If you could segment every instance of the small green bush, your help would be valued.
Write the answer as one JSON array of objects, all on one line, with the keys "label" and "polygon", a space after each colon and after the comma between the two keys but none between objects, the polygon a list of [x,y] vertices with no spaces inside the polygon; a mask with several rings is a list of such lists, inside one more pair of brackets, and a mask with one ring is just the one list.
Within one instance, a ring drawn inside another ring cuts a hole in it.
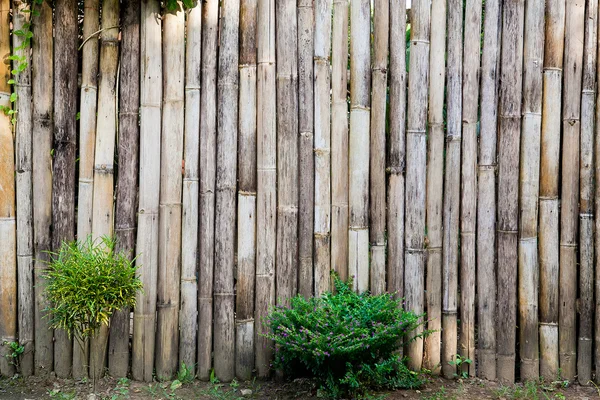
[{"label": "small green bush", "polygon": [[277,352],[272,366],[293,377],[301,375],[315,378],[320,385],[321,393],[327,397],[360,396],[370,390],[408,388],[416,388],[424,383],[424,379],[418,374],[408,370],[403,359],[396,354],[401,338],[406,342],[416,338],[414,331],[421,323],[422,317],[402,309],[400,300],[389,294],[376,295],[358,294],[353,291],[351,282],[345,283],[335,277],[335,292],[308,299],[298,296],[292,299],[289,307],[278,306],[272,310],[266,321],[269,331],[266,336],[274,341]]}]

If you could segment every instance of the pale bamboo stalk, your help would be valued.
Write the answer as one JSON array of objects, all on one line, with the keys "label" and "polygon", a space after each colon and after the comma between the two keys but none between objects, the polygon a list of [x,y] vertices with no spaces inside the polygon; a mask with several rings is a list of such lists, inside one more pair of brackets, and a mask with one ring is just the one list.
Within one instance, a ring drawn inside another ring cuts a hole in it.
[{"label": "pale bamboo stalk", "polygon": [[[441,372],[441,342],[442,314],[441,310],[442,292],[442,250],[443,228],[442,214],[443,200],[444,140],[444,114],[445,60],[446,38],[446,0],[436,0],[432,3],[431,14],[431,24],[436,28],[431,31],[430,57],[429,100],[428,126],[429,134],[427,160],[427,184],[426,188],[427,210],[426,215],[427,237],[427,279],[426,283],[427,299],[427,329],[433,332],[424,340],[424,351],[423,366],[436,375]],[[394,262],[390,254],[389,262]],[[392,243],[392,237],[387,240]]]},{"label": "pale bamboo stalk", "polygon": [[[443,240],[442,263],[443,269],[442,288],[443,292],[442,313],[442,354],[441,359],[443,375],[447,378],[453,378],[456,372],[455,358],[458,350],[457,345],[458,336],[457,327],[458,282],[459,262],[459,242],[461,182],[461,150],[462,132],[461,128],[462,112],[462,65],[463,9],[461,0],[448,0],[447,53],[447,115],[444,194],[443,205]],[[409,275],[407,270],[407,280]]]},{"label": "pale bamboo stalk", "polygon": [[581,93],[582,81],[583,48],[585,15],[585,3],[569,0],[566,5],[565,18],[565,36],[564,55],[566,68],[563,78],[563,91],[562,118],[563,135],[562,142],[561,194],[559,288],[559,362],[561,374],[564,379],[573,380],[576,374],[576,355],[577,337],[576,314],[577,290],[577,261],[579,194],[579,170]]},{"label": "pale bamboo stalk", "polygon": [[348,173],[349,177],[348,194],[349,201],[348,258],[348,274],[354,277],[354,289],[363,292],[369,289],[369,199],[370,95],[371,84],[370,69],[370,0],[350,0],[350,117]]},{"label": "pale bamboo stalk", "polygon": [[237,257],[236,308],[236,330],[235,365],[237,378],[241,380],[251,380],[254,364],[254,300],[256,248],[256,119],[257,112],[256,95],[256,64],[257,0],[242,0],[240,6],[240,29],[239,82],[238,163],[238,190]]},{"label": "pale bamboo stalk", "polygon": [[[55,39],[54,56],[54,149],[52,186],[52,249],[57,252],[64,241],[73,241],[75,237],[75,180],[76,158],[76,131],[77,85],[73,84],[78,78],[78,54],[77,47],[78,37],[77,14],[77,0],[56,0],[54,11],[54,35]],[[64,331],[56,329],[55,333],[54,360],[54,371],[58,377],[65,378],[71,376],[72,364],[72,354],[73,344]]]},{"label": "pale bamboo stalk", "polygon": [[32,73],[32,89],[36,100],[33,104],[33,130],[36,134],[36,138],[33,142],[32,156],[33,162],[33,186],[35,193],[33,197],[34,263],[35,317],[34,353],[35,375],[49,374],[52,370],[53,358],[53,332],[49,327],[49,321],[44,311],[48,305],[45,295],[45,280],[43,276],[47,267],[46,263],[49,259],[48,252],[51,248],[51,237],[50,228],[51,224],[52,190],[52,158],[51,151],[52,147],[53,111],[53,77],[52,58],[53,52],[52,21],[52,6],[47,0],[35,8],[39,11],[33,27],[34,39],[32,43],[32,63],[34,67]]},{"label": "pale bamboo stalk", "polygon": [[140,166],[138,220],[136,251],[138,255],[136,262],[143,285],[144,291],[137,294],[133,322],[132,375],[134,379],[149,382],[153,380],[154,364],[156,309],[158,254],[159,202],[161,143],[162,59],[161,48],[161,21],[157,18],[160,11],[160,6],[158,0],[142,0],[141,7],[140,42],[140,58],[145,61],[140,63]]},{"label": "pale bamboo stalk", "polygon": [[[314,235],[315,255],[314,292],[316,296],[330,290],[331,250],[330,246],[331,228],[331,88],[330,66],[332,0],[316,0],[315,7],[314,72],[315,76],[314,83],[315,137],[314,144],[314,162],[315,166],[314,183]],[[304,101],[301,95],[300,100],[301,109]],[[301,166],[301,179],[304,173],[302,165]],[[305,29],[300,25],[299,32]],[[301,193],[305,190],[301,184]],[[304,286],[300,280],[300,289]],[[304,235],[300,229],[300,236]],[[314,180],[311,175],[310,180]],[[301,290],[301,294],[305,295]]]},{"label": "pale bamboo stalk", "polygon": [[519,223],[518,264],[519,335],[520,373],[522,381],[538,380],[539,376],[538,304],[539,267],[538,262],[538,209],[542,99],[542,75],[544,40],[544,2],[527,2],[525,12],[523,91],[523,106],[519,186],[519,202],[520,216]]},{"label": "pale bamboo stalk", "polygon": [[199,179],[199,151],[200,129],[198,122],[200,118],[200,98],[202,6],[200,2],[187,15],[186,39],[185,102],[184,151],[184,167],[182,205],[182,239],[181,262],[181,295],[179,353],[179,362],[184,363],[193,376],[195,373],[196,363],[197,323],[198,319],[197,266],[198,229]]},{"label": "pale bamboo stalk", "polygon": [[[593,276],[595,280],[593,288],[595,295],[595,313],[593,317],[594,329],[594,348],[595,378],[596,383],[600,382],[600,313],[597,311],[600,310],[600,268],[597,267],[600,263],[600,214],[596,211],[594,225],[595,230],[594,243],[594,255],[596,263],[596,268]],[[593,186],[595,203],[594,203],[595,211],[600,209],[600,182],[597,180],[600,175],[600,140],[595,139],[594,144],[594,170],[595,186]],[[597,136],[600,131],[600,100],[598,97],[598,92],[596,92],[596,108],[595,113],[596,121],[595,130]],[[596,70],[596,82],[600,80],[600,68]],[[600,42],[597,43],[600,48]],[[599,47],[596,52],[600,51]],[[598,26],[596,26],[599,32]]]},{"label": "pale bamboo stalk", "polygon": [[559,368],[558,336],[559,300],[559,207],[558,192],[559,188],[561,99],[565,14],[565,0],[548,0],[546,6],[545,42],[543,74],[542,125],[539,204],[539,252],[540,274],[540,375],[546,379],[553,380],[558,376]]},{"label": "pale bamboo stalk", "polygon": [[[410,58],[408,84],[408,97],[406,151],[406,163],[405,222],[405,278],[404,285],[405,307],[418,315],[424,312],[424,267],[425,245],[424,241],[425,225],[426,181],[426,152],[427,101],[429,66],[430,11],[429,1],[417,0],[412,3],[411,18]],[[409,367],[416,371],[421,369],[423,354],[423,340],[419,338],[410,343],[408,347]],[[421,326],[415,330],[416,335],[423,330]]]},{"label": "pale bamboo stalk", "polygon": [[209,380],[212,365],[212,348],[213,338],[212,333],[213,311],[213,278],[215,250],[214,246],[215,234],[215,190],[216,168],[216,149],[217,69],[218,25],[219,4],[218,0],[209,0],[203,4],[202,15],[202,49],[200,117],[200,167],[199,244],[199,261],[198,314],[198,354],[197,361],[198,377],[203,380]]},{"label": "pale bamboo stalk", "polygon": [[498,240],[498,312],[497,327],[497,376],[501,383],[513,383],[515,379],[515,369],[517,277],[518,257],[517,253],[519,160],[521,112],[524,9],[524,2],[520,0],[510,0],[503,4],[503,20],[502,39],[499,111],[498,176],[497,234]]},{"label": "pale bamboo stalk", "polygon": [[[318,128],[316,124],[319,113],[317,109],[316,89],[320,87],[312,80],[320,78],[313,69],[313,50],[319,35],[318,27],[319,23],[317,16],[313,14],[313,0],[299,0],[297,8],[298,31],[298,99],[299,159],[299,204],[298,227],[298,292],[307,298],[312,296],[313,291],[329,281],[329,259],[328,236],[322,237],[316,235],[317,201],[316,193],[318,182],[315,167],[319,160],[319,155],[316,151],[315,133]],[[322,269],[326,269],[324,276],[327,281],[323,281]],[[313,247],[314,251],[314,274],[313,271]],[[330,25],[331,11],[328,15]],[[326,265],[322,261],[327,257]],[[329,85],[326,92],[329,93]]]},{"label": "pale bamboo stalk", "polygon": [[487,0],[485,5],[484,38],[481,69],[480,130],[478,175],[477,230],[477,285],[478,307],[477,313],[479,333],[478,337],[479,377],[491,380],[496,380],[496,331],[495,327],[496,313],[496,242],[495,238],[496,218],[496,154],[497,132],[498,87],[501,22],[501,4],[499,0]]},{"label": "pale bamboo stalk", "polygon": [[579,296],[578,300],[579,322],[579,332],[577,354],[577,375],[580,385],[588,385],[592,376],[593,351],[594,275],[594,142],[594,132],[596,89],[597,30],[598,2],[591,1],[586,3],[586,16],[585,20],[582,91],[581,96],[580,171],[580,189],[579,212],[580,233],[579,240]]}]

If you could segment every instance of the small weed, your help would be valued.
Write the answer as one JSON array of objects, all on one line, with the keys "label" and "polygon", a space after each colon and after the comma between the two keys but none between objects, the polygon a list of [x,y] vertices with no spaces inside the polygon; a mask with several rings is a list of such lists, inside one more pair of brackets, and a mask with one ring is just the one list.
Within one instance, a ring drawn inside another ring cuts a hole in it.
[{"label": "small weed", "polygon": [[456,367],[459,372],[458,374],[456,373],[453,375],[457,378],[465,379],[469,378],[469,373],[466,371],[461,371],[461,367],[463,367],[466,365],[470,365],[472,364],[472,360],[468,358],[464,358],[462,357],[458,354],[456,354],[454,360],[449,361],[448,364]]},{"label": "small weed", "polygon": [[54,390],[49,390],[47,393],[50,398],[58,400],[72,400],[76,398],[76,396],[74,392],[62,392],[58,389],[52,389]]},{"label": "small weed", "polygon": [[189,383],[193,381],[195,378],[195,376],[191,367],[186,366],[186,365],[183,361],[177,374],[177,380],[183,384]]},{"label": "small weed", "polygon": [[566,395],[556,390],[565,387],[563,381],[554,381],[549,384],[545,384],[543,379],[536,381],[529,381],[522,385],[516,385],[512,387],[503,386],[494,391],[495,397],[513,400],[564,400]]},{"label": "small weed", "polygon": [[110,400],[116,400],[129,398],[129,386],[130,382],[128,378],[121,378],[117,381],[117,385],[113,390],[114,393],[110,396]]},{"label": "small weed", "polygon": [[457,398],[454,396],[449,397],[449,394],[444,386],[441,386],[439,390],[435,392],[430,395],[423,397],[422,396],[422,400],[454,400]]},{"label": "small weed", "polygon": [[17,342],[11,342],[5,341],[1,344],[4,346],[8,346],[9,350],[9,353],[5,355],[5,356],[9,363],[13,365],[16,368],[17,372],[20,372],[20,359],[23,354],[25,350],[25,347],[21,345]]}]

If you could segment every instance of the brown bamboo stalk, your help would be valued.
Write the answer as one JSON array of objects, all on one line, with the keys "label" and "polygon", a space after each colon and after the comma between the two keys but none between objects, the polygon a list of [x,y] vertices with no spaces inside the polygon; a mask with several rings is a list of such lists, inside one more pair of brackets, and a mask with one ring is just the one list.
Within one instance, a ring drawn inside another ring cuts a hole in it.
[{"label": "brown bamboo stalk", "polygon": [[[405,271],[404,292],[406,309],[418,314],[424,313],[424,251],[426,179],[426,152],[427,101],[429,62],[430,15],[430,6],[427,0],[419,0],[412,3],[411,18],[410,59],[408,85],[407,133],[406,144],[406,187],[405,202],[406,206],[405,245]],[[417,371],[421,369],[423,354],[423,346],[422,339],[417,339],[408,345],[409,368]],[[423,327],[418,327],[414,333],[420,333]]]},{"label": "brown bamboo stalk", "polygon": [[579,296],[578,300],[579,322],[579,332],[577,354],[577,372],[578,380],[581,385],[588,385],[592,376],[593,349],[594,277],[594,136],[596,86],[597,31],[598,3],[591,1],[586,3],[586,11],[584,39],[585,38],[583,61],[583,76],[581,100],[580,190],[579,211],[580,229],[579,244],[580,248],[579,259]]},{"label": "brown bamboo stalk", "polygon": [[140,166],[138,220],[136,251],[138,255],[136,261],[144,288],[136,297],[136,306],[134,312],[132,358],[132,375],[134,379],[149,382],[153,380],[154,364],[157,282],[158,254],[159,201],[161,142],[161,112],[162,86],[161,21],[157,17],[160,10],[159,2],[155,0],[142,0],[141,6],[140,45],[140,58],[145,61],[140,63]]},{"label": "brown bamboo stalk", "polygon": [[241,380],[250,380],[254,366],[254,301],[256,249],[256,139],[256,117],[257,113],[256,102],[256,66],[257,0],[242,0],[240,6],[239,84],[238,163],[238,209],[237,232],[237,271],[236,294],[236,356],[235,365],[237,378]]},{"label": "brown bamboo stalk", "polygon": [[48,305],[44,294],[45,282],[43,275],[47,266],[48,256],[47,251],[51,250],[51,235],[50,231],[51,221],[52,193],[52,162],[53,88],[52,82],[53,78],[52,57],[53,53],[52,20],[52,6],[47,0],[35,8],[39,11],[33,27],[34,39],[32,43],[32,90],[35,95],[36,100],[33,104],[33,129],[36,134],[36,138],[33,142],[32,156],[33,160],[33,186],[35,193],[33,197],[34,264],[35,317],[34,352],[35,374],[40,376],[52,372],[53,356],[53,332],[49,327],[49,322],[44,311]]},{"label": "brown bamboo stalk", "polygon": [[[600,310],[600,268],[596,267],[594,276],[595,308],[595,313],[593,319],[593,323],[595,323],[594,344],[595,379],[596,383],[600,382],[600,313],[597,311]],[[600,210],[600,182],[596,180],[594,188],[595,208],[596,212],[594,216],[595,237],[594,246],[595,246],[594,253],[596,266],[600,265],[600,216],[596,210]],[[600,177],[600,140],[594,140],[594,177],[597,179]],[[596,96],[596,120],[595,131],[597,135],[600,130],[600,100]],[[596,81],[600,81],[600,69],[596,69]],[[600,46],[600,41],[597,45]]]},{"label": "brown bamboo stalk", "polygon": [[563,78],[563,90],[562,119],[563,135],[562,144],[560,246],[559,285],[559,358],[561,374],[564,379],[571,380],[576,376],[576,351],[577,339],[576,324],[577,274],[578,217],[579,207],[579,161],[581,95],[585,6],[583,2],[569,0],[566,5],[565,20],[565,48],[564,52],[565,64],[569,66],[565,71]]},{"label": "brown bamboo stalk", "polygon": [[516,308],[517,251],[519,159],[521,114],[523,42],[524,10],[524,0],[510,0],[503,4],[503,19],[501,61],[499,112],[499,140],[498,149],[499,155],[497,223],[498,247],[498,310],[497,329],[497,376],[501,383],[511,383],[515,380]]},{"label": "brown bamboo stalk", "polygon": [[538,263],[538,207],[542,98],[542,75],[544,40],[544,2],[527,2],[525,12],[523,91],[523,109],[521,143],[519,189],[519,208],[520,212],[518,254],[519,260],[518,279],[519,321],[519,351],[521,364],[520,371],[522,381],[537,380],[539,377],[538,303],[539,268]]},{"label": "brown bamboo stalk", "polygon": [[215,221],[216,138],[217,78],[218,13],[219,4],[217,0],[209,0],[203,4],[202,15],[202,48],[200,123],[200,162],[199,256],[198,319],[198,377],[203,380],[209,380],[212,364],[212,354],[213,288]]},{"label": "brown bamboo stalk", "polygon": [[[78,56],[77,47],[78,37],[77,14],[77,0],[56,0],[54,11],[54,34],[55,39],[54,56],[54,143],[52,206],[52,247],[54,251],[58,251],[63,241],[72,241],[75,237],[75,177],[76,155],[76,131],[77,87]],[[58,377],[65,378],[71,375],[72,357],[72,348],[73,344],[64,331],[59,330],[55,332],[54,361],[54,371]]]},{"label": "brown bamboo stalk", "polygon": [[549,380],[555,379],[559,372],[558,332],[559,302],[559,206],[558,193],[559,183],[561,100],[565,13],[565,0],[549,0],[546,4],[545,44],[544,55],[542,114],[542,129],[540,171],[539,214],[539,251],[540,273],[540,375]]},{"label": "brown bamboo stalk", "polygon": [[[444,150],[444,96],[445,74],[446,24],[446,0],[436,0],[432,3],[431,14],[431,24],[436,28],[431,30],[430,47],[430,62],[428,130],[429,129],[427,172],[427,210],[426,215],[427,237],[427,279],[426,283],[427,299],[427,329],[433,332],[424,340],[424,351],[423,366],[437,375],[441,369],[441,341],[442,315],[441,311],[442,291],[442,241],[443,235],[442,226]],[[390,256],[389,262],[393,262]]]},{"label": "brown bamboo stalk", "polygon": [[198,312],[197,275],[198,221],[199,187],[199,151],[200,129],[198,122],[200,118],[200,99],[202,4],[198,3],[187,15],[185,88],[184,167],[182,205],[182,233],[181,268],[181,299],[179,349],[179,362],[184,363],[192,375],[195,375]]}]

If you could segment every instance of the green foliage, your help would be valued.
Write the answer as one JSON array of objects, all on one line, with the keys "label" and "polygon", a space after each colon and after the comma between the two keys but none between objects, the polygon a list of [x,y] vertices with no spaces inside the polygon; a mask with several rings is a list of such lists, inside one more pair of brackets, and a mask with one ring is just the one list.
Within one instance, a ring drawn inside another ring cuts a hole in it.
[{"label": "green foliage", "polygon": [[195,376],[192,371],[192,368],[187,366],[183,361],[177,374],[177,380],[181,382],[183,384],[192,382],[195,378]]},{"label": "green foliage", "polygon": [[395,354],[401,339],[408,341],[415,339],[414,331],[421,323],[422,317],[402,309],[400,300],[389,294],[374,296],[367,294],[358,294],[353,291],[351,282],[345,283],[335,277],[335,293],[325,293],[321,297],[306,299],[300,296],[291,299],[290,307],[278,306],[272,310],[266,322],[270,331],[266,336],[275,342],[276,354],[273,366],[292,376],[302,375],[314,377],[319,384],[323,395],[334,398],[345,396],[363,396],[367,390],[380,389],[415,388],[425,382],[421,376],[408,370],[403,360]]},{"label": "green foliage", "polygon": [[4,346],[8,346],[9,349],[9,353],[5,355],[5,356],[9,363],[13,365],[16,368],[17,372],[20,372],[20,358],[23,354],[25,350],[25,347],[17,342],[10,342],[6,341],[1,344]]},{"label": "green foliage", "polygon": [[460,371],[462,366],[466,365],[470,365],[472,364],[472,360],[468,358],[462,357],[458,354],[456,354],[454,358],[454,360],[449,361],[448,364],[456,367],[459,372],[459,374],[454,374],[455,377],[458,377],[464,379],[468,379],[469,375],[467,371]]},{"label": "green foliage", "polygon": [[182,10],[190,9],[196,7],[199,1],[195,0],[180,0],[182,1],[174,0],[165,0],[163,4],[164,8],[169,12],[176,12]]}]

